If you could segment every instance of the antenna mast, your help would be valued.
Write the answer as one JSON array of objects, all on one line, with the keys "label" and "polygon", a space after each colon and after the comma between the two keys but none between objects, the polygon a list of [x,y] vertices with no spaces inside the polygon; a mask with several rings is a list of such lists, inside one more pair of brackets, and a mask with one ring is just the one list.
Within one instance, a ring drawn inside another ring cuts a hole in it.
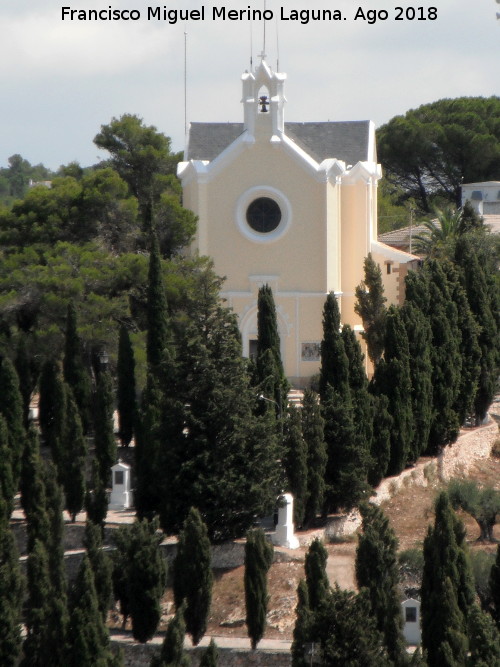
[{"label": "antenna mast", "polygon": [[[264,17],[263,26],[263,54],[265,54],[266,46],[266,21]],[[265,18],[266,8],[266,0],[264,0],[264,16]]]},{"label": "antenna mast", "polygon": [[278,24],[278,20],[276,17],[276,38],[277,58],[277,64],[276,71],[278,72],[280,71],[279,66],[279,37]]}]

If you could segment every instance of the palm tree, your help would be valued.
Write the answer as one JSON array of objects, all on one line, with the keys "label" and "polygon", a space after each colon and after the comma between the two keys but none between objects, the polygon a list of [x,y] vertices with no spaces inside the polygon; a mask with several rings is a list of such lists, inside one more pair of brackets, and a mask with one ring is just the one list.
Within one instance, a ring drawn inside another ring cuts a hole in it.
[{"label": "palm tree", "polygon": [[422,226],[426,228],[422,232],[414,237],[415,244],[414,251],[418,254],[434,257],[441,255],[449,242],[455,239],[462,234],[464,230],[462,225],[463,209],[456,209],[451,206],[441,209],[435,209],[434,212],[436,218],[432,220],[424,222]]}]

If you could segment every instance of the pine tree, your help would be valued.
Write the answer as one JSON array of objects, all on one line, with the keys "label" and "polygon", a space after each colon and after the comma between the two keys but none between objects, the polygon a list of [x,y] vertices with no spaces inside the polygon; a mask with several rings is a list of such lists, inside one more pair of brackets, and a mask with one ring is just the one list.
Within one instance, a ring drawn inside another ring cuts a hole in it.
[{"label": "pine tree", "polygon": [[252,650],[256,649],[257,645],[263,637],[266,625],[266,618],[268,601],[267,582],[267,575],[273,560],[273,549],[272,544],[268,542],[263,529],[255,529],[248,532],[245,547],[245,572],[244,576],[247,630],[251,641]]},{"label": "pine tree", "polygon": [[375,505],[365,504],[361,506],[363,532],[360,536],[356,556],[356,577],[359,590],[366,587],[370,599],[371,611],[376,619],[378,630],[383,633],[385,645],[389,656],[396,666],[406,664],[406,654],[404,640],[402,634],[402,618],[398,587],[399,579],[397,555],[398,542],[395,534],[382,510]]},{"label": "pine tree", "polygon": [[95,402],[94,429],[94,435],[95,453],[99,466],[99,474],[103,484],[107,486],[111,473],[111,466],[116,462],[117,450],[114,434],[112,385],[110,375],[106,372],[101,372],[98,378]]},{"label": "pine tree", "polygon": [[156,374],[160,372],[161,365],[164,360],[169,343],[169,330],[168,309],[164,284],[158,240],[153,231],[151,237],[151,246],[149,262],[147,301],[147,341],[146,345],[148,365],[151,371]]},{"label": "pine tree", "polygon": [[307,457],[307,445],[302,435],[301,420],[299,409],[292,405],[288,407],[285,423],[284,436],[285,462],[285,467],[288,483],[288,489],[294,498],[294,524],[298,528],[303,525],[305,514],[305,508],[307,500],[307,476],[308,472]]},{"label": "pine tree", "polygon": [[322,402],[325,400],[328,386],[342,394],[347,391],[349,384],[349,364],[340,330],[340,315],[338,303],[334,293],[330,292],[327,297],[323,311],[323,338],[321,344],[321,360],[319,390]]},{"label": "pine tree", "polygon": [[477,667],[488,667],[493,666],[498,667],[500,664],[500,634],[491,617],[487,612],[482,611],[478,605],[473,605],[469,614],[468,631],[470,655],[469,663]]},{"label": "pine tree", "polygon": [[324,478],[325,474],[327,459],[326,445],[324,435],[324,421],[321,415],[318,394],[307,388],[304,393],[302,411],[302,434],[307,446],[307,497],[305,513],[305,525],[313,522],[317,514],[321,512],[324,500],[325,486]]},{"label": "pine tree", "polygon": [[408,460],[413,464],[427,447],[432,416],[433,395],[432,384],[431,345],[432,334],[428,320],[421,310],[408,300],[401,309],[400,312],[408,339],[410,360],[411,402],[414,425],[413,436],[409,448]]},{"label": "pine tree", "polygon": [[308,595],[308,603],[309,609],[313,612],[317,611],[321,605],[325,603],[329,593],[330,588],[326,568],[328,554],[322,542],[316,538],[311,544],[306,555],[305,562],[305,570]]},{"label": "pine tree", "polygon": [[14,507],[14,497],[17,489],[14,485],[12,465],[12,451],[10,447],[7,424],[3,416],[0,413],[0,500],[4,500],[2,506],[6,513],[9,519]]},{"label": "pine tree", "polygon": [[151,667],[188,667],[192,664],[184,649],[184,641],[186,629],[184,618],[184,604],[177,610],[174,616],[169,622],[160,654],[154,657],[151,663]]},{"label": "pine tree", "polygon": [[325,398],[322,403],[322,414],[325,421],[325,438],[328,458],[325,479],[327,485],[325,507],[325,511],[335,511],[341,508],[349,510],[365,497],[368,490],[367,479],[368,469],[370,460],[365,441],[356,432],[353,419],[353,409],[348,386],[343,395],[328,386]]},{"label": "pine tree", "polygon": [[496,558],[494,564],[492,565],[489,582],[493,604],[492,614],[498,628],[500,631],[500,544],[497,548]]},{"label": "pine tree", "polygon": [[77,317],[75,305],[71,301],[67,308],[63,370],[64,380],[71,388],[79,413],[84,433],[88,431],[90,423],[91,383],[88,371],[83,361],[82,346],[81,340],[77,331]]},{"label": "pine tree", "polygon": [[136,423],[137,404],[136,399],[135,364],[134,354],[128,330],[123,324],[120,329],[119,338],[118,358],[117,369],[117,405],[119,421],[119,435],[122,446],[128,446],[132,440]]},{"label": "pine tree", "polygon": [[72,594],[71,610],[68,636],[66,660],[63,664],[73,667],[106,667],[112,663],[113,659],[109,646],[109,637],[99,609],[92,572],[88,557],[85,555],[79,570]]},{"label": "pine tree", "polygon": [[0,362],[0,395],[2,399],[0,403],[0,413],[5,420],[7,426],[9,446],[11,451],[12,478],[15,489],[17,488],[21,472],[21,459],[24,446],[25,434],[23,418],[23,402],[19,387],[19,380],[15,369],[12,363],[7,357],[3,357]]},{"label": "pine tree", "polygon": [[21,573],[17,548],[14,537],[8,523],[7,512],[4,501],[0,497],[0,628],[0,664],[6,667],[13,667],[17,665],[22,643],[21,632],[22,611],[24,588],[24,578]]},{"label": "pine tree", "polygon": [[355,312],[361,317],[364,328],[363,337],[367,345],[367,353],[375,367],[384,352],[385,323],[386,309],[385,304],[387,300],[384,294],[381,271],[369,252],[364,261],[364,280],[355,290],[357,302],[354,308]]},{"label": "pine tree", "polygon": [[105,622],[113,593],[112,574],[113,568],[111,558],[102,548],[102,534],[101,527],[87,520],[85,528],[84,544],[93,574],[98,606]]},{"label": "pine tree", "polygon": [[408,338],[401,317],[397,308],[391,306],[387,312],[386,323],[385,350],[383,363],[379,363],[376,369],[374,380],[375,393],[386,395],[389,401],[388,410],[393,420],[391,431],[391,448],[388,473],[392,475],[400,473],[404,468],[410,456],[410,448],[413,437],[413,417],[411,401],[410,359],[409,355]]},{"label": "pine tree", "polygon": [[173,588],[175,605],[177,610],[185,600],[186,605],[185,616],[187,632],[191,635],[193,643],[197,645],[205,633],[206,629],[212,594],[213,577],[211,567],[211,551],[206,527],[197,508],[191,508],[179,536],[177,551],[173,565]]},{"label": "pine tree", "polygon": [[87,445],[84,437],[80,414],[73,396],[72,391],[68,388],[66,407],[65,426],[63,438],[65,464],[62,473],[62,480],[64,488],[67,510],[74,523],[77,513],[81,511],[84,505],[86,484],[85,479],[85,472],[87,452]]},{"label": "pine tree", "polygon": [[115,589],[115,595],[119,594],[122,605],[122,613],[130,614],[132,622],[132,632],[135,639],[140,642],[146,642],[154,635],[161,617],[160,601],[166,585],[166,565],[160,549],[162,534],[157,531],[157,522],[149,522],[145,520],[120,529],[115,537],[118,552],[115,557],[115,567],[122,568],[123,578],[119,577],[115,581],[119,584],[120,590]]}]

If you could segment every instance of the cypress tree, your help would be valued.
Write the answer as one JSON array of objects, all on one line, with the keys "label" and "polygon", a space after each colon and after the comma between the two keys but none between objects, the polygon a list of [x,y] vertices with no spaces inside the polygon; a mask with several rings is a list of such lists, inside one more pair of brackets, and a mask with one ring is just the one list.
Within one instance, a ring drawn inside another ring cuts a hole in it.
[{"label": "cypress tree", "polygon": [[500,631],[500,544],[497,548],[496,558],[494,563],[492,566],[489,579],[490,588],[493,605],[492,614],[498,628]]},{"label": "cypress tree", "polygon": [[478,340],[481,352],[480,364],[480,371],[474,405],[476,420],[477,425],[483,420],[495,394],[499,362],[498,351],[500,347],[498,319],[494,317],[498,309],[498,285],[494,279],[490,280],[486,270],[494,276],[496,272],[496,266],[492,266],[484,255],[480,259],[469,238],[463,237],[457,241],[455,248],[455,260],[461,271],[460,277],[472,312],[480,328]]},{"label": "cypress tree", "polygon": [[53,599],[51,592],[48,557],[46,549],[40,541],[36,539],[28,558],[27,569],[29,595],[28,600],[26,619],[26,636],[23,646],[23,656],[22,667],[43,667],[49,664],[53,664],[52,645],[48,635],[51,624],[50,614],[51,610],[50,606]]},{"label": "cypress tree", "polygon": [[411,402],[414,425],[413,434],[410,444],[408,458],[409,462],[415,462],[427,446],[432,416],[432,379],[431,346],[432,334],[428,320],[420,309],[408,300],[400,310],[402,319],[408,339],[411,389]]},{"label": "cypress tree", "polygon": [[30,426],[22,461],[22,473],[20,482],[21,504],[27,521],[28,553],[32,550],[37,539],[43,544],[47,544],[49,539],[49,518],[47,512],[47,506],[45,489],[44,472],[40,456],[38,434],[34,426]]},{"label": "cypress tree", "polygon": [[427,653],[429,667],[453,664],[453,659],[462,665],[465,659],[464,653],[467,649],[466,636],[466,624],[470,608],[474,600],[474,593],[470,568],[465,551],[465,532],[461,523],[452,510],[447,494],[443,492],[436,498],[434,527],[429,528],[424,544],[424,567],[422,583],[422,644]]},{"label": "cypress tree", "polygon": [[119,435],[122,446],[128,446],[132,439],[136,422],[136,414],[137,410],[136,397],[135,366],[134,352],[132,347],[128,330],[123,324],[120,328],[119,339],[117,371],[117,405],[119,421]]},{"label": "cypress tree", "polygon": [[93,575],[99,611],[102,613],[104,623],[106,621],[107,613],[109,609],[113,591],[112,576],[113,568],[111,558],[103,549],[101,527],[87,520],[85,528],[84,545],[86,549]]},{"label": "cypress tree", "polygon": [[94,429],[94,435],[95,453],[99,466],[99,474],[103,484],[107,486],[111,473],[111,466],[116,462],[117,450],[114,434],[113,409],[113,399],[111,378],[107,372],[101,372],[98,378],[95,402]]},{"label": "cypress tree", "polygon": [[391,431],[391,450],[388,470],[388,474],[397,474],[403,470],[410,456],[410,447],[413,437],[413,418],[411,402],[410,360],[407,335],[401,317],[397,308],[391,306],[387,312],[384,361],[377,366],[374,379],[374,386],[377,393],[386,395],[389,401],[388,410],[393,420]]},{"label": "cypress tree", "polygon": [[64,354],[63,365],[63,374],[65,382],[70,386],[78,409],[84,433],[88,431],[90,423],[91,386],[89,373],[83,362],[82,343],[77,331],[77,316],[74,304],[70,302],[67,308]]},{"label": "cypress tree", "polygon": [[162,272],[161,259],[157,236],[153,231],[151,237],[151,247],[149,261],[147,300],[147,340],[146,345],[148,366],[152,372],[159,373],[161,365],[164,360],[169,341],[169,333],[168,310],[165,288]]},{"label": "cypress tree", "polygon": [[125,611],[130,614],[132,622],[132,633],[135,639],[140,642],[146,642],[153,636],[160,621],[161,613],[160,601],[165,589],[167,572],[165,562],[160,550],[160,546],[163,536],[157,529],[157,522],[151,522],[144,520],[120,529],[115,537],[118,552],[114,565],[123,568],[123,581],[116,580],[124,586],[124,595],[120,600],[125,602]]},{"label": "cypress tree", "polygon": [[64,469],[63,437],[65,425],[65,417],[67,413],[67,391],[62,376],[60,365],[57,361],[50,359],[43,364],[41,373],[39,390],[40,394],[39,405],[39,421],[44,444],[49,447],[59,475],[61,475]]},{"label": "cypress tree", "polygon": [[397,555],[398,542],[395,534],[382,510],[375,505],[365,504],[361,506],[363,532],[360,536],[356,554],[356,576],[358,588],[367,588],[371,606],[371,611],[375,616],[378,630],[383,633],[385,645],[389,656],[396,665],[406,665],[406,653],[402,630],[403,625],[398,587],[399,579]]},{"label": "cypress tree", "polygon": [[[247,365],[241,354],[241,342],[235,316],[219,304],[217,295],[206,290],[204,305],[185,328],[176,361],[177,371],[177,409],[173,409],[175,429],[162,427],[169,436],[164,438],[163,489],[165,495],[161,510],[162,527],[169,532],[178,530],[192,505],[197,507],[202,515],[212,541],[220,541],[234,537],[241,537],[253,523],[255,516],[264,516],[275,504],[281,468],[279,461],[283,458],[274,423],[274,416],[267,412],[260,416],[255,414],[256,395],[247,372]],[[169,389],[169,405],[175,406]]]},{"label": "cypress tree", "polygon": [[62,490],[57,481],[54,468],[49,464],[45,469],[45,477],[44,481],[46,493],[47,514],[49,523],[49,534],[45,545],[47,550],[51,588],[50,636],[52,658],[55,664],[64,664],[64,648],[67,634],[68,622],[67,582],[64,555],[63,535],[64,531],[63,510],[63,499]]},{"label": "cypress tree", "polygon": [[431,455],[440,452],[443,447],[455,441],[459,430],[459,418],[454,408],[457,399],[460,383],[462,362],[460,352],[460,334],[458,330],[458,322],[457,309],[451,297],[448,283],[445,273],[437,261],[433,260],[427,263],[427,269],[429,273],[429,319],[432,331],[431,361],[433,370],[432,375],[433,397],[433,415],[426,453]]},{"label": "cypress tree", "polygon": [[98,462],[93,459],[92,466],[92,470],[90,483],[87,488],[84,505],[87,513],[87,518],[93,523],[100,526],[103,531],[108,508],[108,497],[105,485],[101,479]]},{"label": "cypress tree", "polygon": [[23,405],[23,422],[26,429],[28,427],[31,396],[35,387],[35,382],[33,376],[33,361],[28,350],[27,339],[27,334],[20,334],[17,344],[15,362],[14,360],[15,367],[19,380],[19,386],[22,397]]},{"label": "cypress tree", "polygon": [[317,394],[310,389],[306,389],[304,393],[302,411],[302,434],[307,446],[307,487],[305,517],[305,524],[310,524],[321,511],[323,505],[325,490],[325,483],[324,479],[327,461],[327,454],[324,433],[324,421],[321,415],[321,411]]},{"label": "cypress tree", "polygon": [[470,664],[476,667],[483,667],[496,666],[500,665],[500,635],[490,615],[486,612],[482,611],[478,605],[473,605],[469,615],[468,631],[470,655]]},{"label": "cypress tree", "polygon": [[109,636],[98,607],[98,604],[92,571],[88,558],[85,554],[79,570],[73,591],[68,636],[66,660],[64,664],[70,667],[107,667],[113,659],[109,646]]},{"label": "cypress tree", "polygon": [[305,571],[306,577],[308,605],[310,610],[314,612],[318,610],[322,604],[326,602],[330,589],[326,568],[328,554],[322,542],[316,538],[311,544],[306,555],[305,562]]},{"label": "cypress tree", "polygon": [[372,398],[368,390],[368,381],[365,369],[364,358],[360,345],[352,328],[348,325],[343,325],[341,336],[348,361],[349,379],[349,384],[354,412],[354,422],[356,430],[361,439],[365,441],[367,450],[370,451],[372,442],[373,432],[373,407]]},{"label": "cypress tree", "polygon": [[[0,415],[0,499],[4,501],[2,506],[6,513],[7,518],[10,518],[12,512],[14,507],[14,498],[16,491],[14,484],[12,466],[12,451],[10,447],[7,426],[4,416]],[[22,475],[22,466],[21,473]]]},{"label": "cypress tree", "polygon": [[479,341],[480,329],[472,313],[467,297],[459,279],[459,274],[452,262],[443,262],[443,268],[448,281],[451,298],[456,306],[459,343],[459,349],[461,357],[461,371],[455,403],[453,407],[457,415],[460,426],[464,423],[466,418],[474,412],[474,405],[479,383],[481,352]]},{"label": "cypress tree", "polygon": [[9,446],[11,451],[11,456],[12,476],[14,487],[17,488],[21,472],[21,461],[24,444],[25,434],[23,418],[23,402],[19,387],[19,382],[17,373],[12,363],[7,357],[3,357],[0,361],[0,395],[2,398],[0,405],[0,413],[5,420],[7,426]]},{"label": "cypress tree", "polygon": [[357,595],[351,591],[341,590],[337,584],[328,597],[326,602],[315,615],[312,631],[313,639],[321,644],[321,654],[322,664],[335,666],[364,667],[368,665],[375,665],[379,667],[391,667],[392,663],[389,659],[382,641],[382,637],[377,629],[375,620],[370,612],[370,604],[367,592],[363,591]]},{"label": "cypress tree", "polygon": [[134,503],[139,518],[152,518],[159,509],[164,492],[169,493],[163,481],[161,454],[162,440],[162,412],[164,408],[164,398],[158,381],[154,373],[148,373],[146,386],[141,399],[141,406],[138,417],[138,425],[136,437],[136,445],[134,450],[135,460],[136,487],[134,495]]},{"label": "cypress tree", "polygon": [[305,508],[307,500],[307,476],[308,472],[307,457],[307,445],[302,435],[301,422],[301,416],[298,408],[292,405],[288,407],[285,423],[284,436],[285,466],[288,482],[288,488],[294,498],[294,523],[296,527],[300,527],[304,524]]},{"label": "cypress tree", "polygon": [[309,664],[305,654],[306,643],[310,642],[311,629],[313,618],[309,604],[308,588],[305,580],[301,579],[298,586],[297,592],[296,621],[293,633],[293,641],[291,649],[292,655],[292,667],[307,667]]},{"label": "cypress tree", "polygon": [[321,361],[319,385],[319,391],[322,401],[325,400],[328,386],[342,394],[347,391],[349,384],[349,361],[346,354],[340,331],[340,314],[337,299],[332,291],[327,296],[323,311],[323,338],[321,344]]},{"label": "cypress tree", "polygon": [[74,523],[77,513],[81,511],[84,505],[86,485],[85,478],[85,473],[87,450],[87,445],[84,437],[80,414],[73,396],[72,391],[68,387],[68,392],[66,405],[67,409],[65,418],[64,447],[65,463],[62,476],[67,510]]},{"label": "cypress tree", "polygon": [[184,606],[182,605],[176,612],[174,616],[169,622],[160,654],[154,657],[151,663],[151,667],[189,667],[191,664],[189,657],[184,650],[184,642],[186,627],[184,619]]},{"label": "cypress tree", "polygon": [[0,663],[6,667],[13,667],[17,665],[22,643],[21,634],[22,611],[24,587],[24,578],[21,573],[19,562],[19,556],[15,540],[9,525],[4,501],[0,497],[0,635]]},{"label": "cypress tree", "polygon": [[355,289],[356,303],[354,307],[355,313],[361,317],[364,328],[363,337],[367,345],[367,353],[375,367],[382,356],[384,350],[386,303],[380,268],[369,253],[364,262],[364,281]]},{"label": "cypress tree", "polygon": [[322,404],[322,412],[325,423],[325,438],[328,458],[325,479],[327,485],[325,507],[325,511],[335,511],[340,508],[347,510],[352,509],[366,494],[368,490],[367,480],[368,469],[370,460],[365,441],[356,432],[354,425],[353,409],[348,386],[343,395],[328,386],[325,398]]},{"label": "cypress tree", "polygon": [[217,648],[217,646],[213,638],[212,638],[208,647],[204,653],[200,662],[200,667],[217,667],[219,654]]},{"label": "cypress tree", "polygon": [[[256,372],[255,384],[264,395],[272,388],[274,392],[266,398],[272,398],[277,404],[276,412],[279,417],[284,418],[284,408],[289,387],[285,377],[281,357],[280,340],[274,298],[270,286],[266,284],[259,289],[258,298],[257,326],[258,330]],[[265,357],[269,350],[272,356],[272,361]],[[273,373],[270,377],[268,372]]]},{"label": "cypress tree", "polygon": [[186,601],[185,618],[187,632],[191,635],[193,643],[197,645],[205,633],[206,629],[212,594],[213,577],[211,567],[211,558],[210,543],[206,527],[197,508],[191,508],[179,536],[177,551],[173,565],[173,590],[176,610]]},{"label": "cypress tree", "polygon": [[391,448],[391,432],[393,419],[389,412],[389,399],[383,394],[373,396],[373,432],[368,475],[368,482],[375,488],[386,475],[389,467]]},{"label": "cypress tree", "polygon": [[251,641],[252,650],[256,649],[257,645],[263,637],[266,625],[266,618],[268,601],[267,582],[267,574],[273,560],[273,546],[267,541],[264,531],[259,529],[248,531],[245,548],[245,572],[244,576],[247,630]]}]

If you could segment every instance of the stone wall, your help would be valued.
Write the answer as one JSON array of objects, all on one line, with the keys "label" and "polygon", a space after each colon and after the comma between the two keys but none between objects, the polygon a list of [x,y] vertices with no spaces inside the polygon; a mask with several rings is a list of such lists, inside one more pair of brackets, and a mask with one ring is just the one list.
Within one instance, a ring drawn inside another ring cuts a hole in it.
[{"label": "stone wall", "polygon": [[[218,663],[219,667],[291,667],[292,661],[290,652],[281,650],[262,650],[252,651],[248,649],[224,648],[218,647],[219,659]],[[124,655],[124,667],[149,667],[152,657],[160,651],[160,646],[156,644],[139,644],[112,640],[113,647],[120,647]],[[192,667],[198,667],[202,656],[206,648],[188,649]]]}]

